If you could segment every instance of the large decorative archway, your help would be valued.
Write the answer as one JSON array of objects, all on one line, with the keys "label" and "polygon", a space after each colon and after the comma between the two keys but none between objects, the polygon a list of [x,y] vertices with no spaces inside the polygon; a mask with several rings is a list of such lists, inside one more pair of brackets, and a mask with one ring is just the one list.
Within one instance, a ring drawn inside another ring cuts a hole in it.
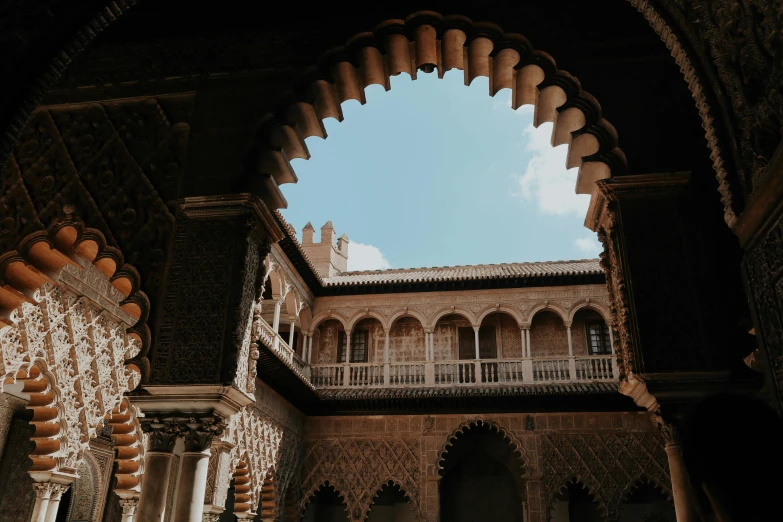
[{"label": "large decorative archway", "polygon": [[447,520],[474,520],[478,518],[499,519],[522,522],[526,518],[525,511],[526,486],[523,477],[526,473],[523,451],[513,435],[496,424],[481,419],[465,423],[447,439],[438,464],[440,515]]},{"label": "large decorative archway", "polygon": [[568,144],[567,168],[578,168],[576,193],[592,194],[594,181],[627,173],[626,157],[619,147],[617,133],[610,123],[603,118],[600,105],[571,74],[557,69],[554,59],[545,53],[534,49],[526,39],[519,34],[505,33],[495,24],[477,23],[463,16],[443,16],[434,12],[418,12],[403,20],[393,19],[380,24],[371,32],[356,34],[344,46],[328,51],[317,67],[303,76],[302,97],[292,102],[279,114],[267,116],[257,138],[250,164],[257,166],[257,172],[246,172],[245,187],[266,193],[266,204],[275,209],[286,203],[276,187],[286,183],[296,183],[298,179],[290,163],[292,159],[309,159],[309,154],[304,139],[313,136],[327,138],[322,121],[330,117],[342,121],[341,103],[351,99],[365,103],[364,89],[372,84],[390,88],[389,77],[407,72],[414,80],[419,71],[430,72],[437,70],[439,76],[452,69],[464,70],[466,85],[481,76],[490,78],[490,96],[505,88],[512,89],[512,109],[528,104],[535,107],[534,126],[553,122],[552,146]]}]

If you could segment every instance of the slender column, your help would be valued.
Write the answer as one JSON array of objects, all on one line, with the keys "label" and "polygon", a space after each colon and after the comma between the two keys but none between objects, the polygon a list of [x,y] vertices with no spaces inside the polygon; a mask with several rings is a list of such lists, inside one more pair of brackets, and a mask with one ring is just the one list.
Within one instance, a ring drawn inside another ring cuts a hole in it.
[{"label": "slender column", "polygon": [[665,443],[665,449],[668,459],[676,518],[677,522],[697,522],[698,518],[691,508],[694,504],[695,500],[688,475],[684,464],[680,445],[676,427],[672,423],[659,424]]},{"label": "slender column", "polygon": [[65,484],[52,484],[52,489],[46,511],[45,522],[56,522],[57,514],[62,496],[67,491],[70,486]]},{"label": "slender column", "polygon": [[289,347],[295,352],[293,344],[295,329],[295,319],[292,319],[290,323],[290,327],[288,343]]},{"label": "slender column", "polygon": [[280,317],[282,301],[283,297],[279,297],[275,299],[275,306],[273,322],[273,329],[275,333],[278,333],[279,329]]},{"label": "slender column", "polygon": [[425,350],[426,354],[425,371],[425,384],[430,385],[434,385],[434,371],[433,342],[433,332],[429,332],[425,331]]},{"label": "slender column", "polygon": [[569,361],[569,374],[570,380],[574,381],[578,378],[576,369],[575,358],[573,352],[573,347],[571,329],[571,325],[567,323],[567,337],[568,341]]},{"label": "slender column", "polygon": [[350,387],[350,373],[351,339],[351,332],[347,330],[345,332],[345,356],[343,382],[344,387]]},{"label": "slender column", "polygon": [[120,505],[122,509],[121,522],[134,522],[134,518],[136,514],[139,502],[138,498],[124,498],[119,500]]},{"label": "slender column", "polygon": [[312,333],[309,337],[309,338],[308,359],[308,361],[307,359],[308,364],[312,364],[312,358],[313,342],[313,338]]},{"label": "slender column", "polygon": [[613,330],[612,325],[607,325],[609,334],[610,345],[611,353],[614,354],[615,352],[614,342],[613,337]]},{"label": "slender column", "polygon": [[[163,520],[166,504],[167,491],[170,480],[170,472],[174,446],[178,433],[177,425],[169,418],[150,416],[139,419],[142,431],[148,434],[149,442],[145,457],[144,467],[145,477],[149,477],[143,484],[137,510],[139,521],[159,522]],[[149,480],[152,476],[155,480]]]},{"label": "slender column", "polygon": [[527,351],[525,333],[525,328],[520,325],[521,343],[521,353],[523,358],[526,358],[528,356]]},{"label": "slender column", "polygon": [[474,372],[475,370],[475,382],[478,383],[482,382],[480,355],[479,342],[479,329],[478,325],[473,327],[474,331],[475,355]]},{"label": "slender column", "polygon": [[389,351],[390,343],[390,330],[385,330],[384,353],[384,384],[388,386],[390,383],[390,355]]},{"label": "slender column", "polygon": [[532,359],[532,350],[530,332],[530,328],[526,328],[525,330],[526,338],[527,352],[527,356]]}]

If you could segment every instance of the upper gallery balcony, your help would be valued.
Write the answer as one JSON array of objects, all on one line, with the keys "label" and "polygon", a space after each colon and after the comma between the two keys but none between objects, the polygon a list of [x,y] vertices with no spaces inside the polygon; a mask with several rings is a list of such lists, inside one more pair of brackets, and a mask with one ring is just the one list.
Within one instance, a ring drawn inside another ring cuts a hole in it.
[{"label": "upper gallery balcony", "polygon": [[297,326],[296,321],[280,322],[281,301],[271,302],[257,322],[263,343],[304,380],[316,389],[336,389],[434,387],[494,387],[563,383],[617,382],[619,378],[611,331],[606,322],[607,311],[589,300],[568,313],[553,303],[545,303],[528,318],[498,305],[479,317],[457,309],[445,311],[428,324],[425,318],[405,307],[388,319],[369,310],[350,324],[333,311],[309,321],[308,330]]}]

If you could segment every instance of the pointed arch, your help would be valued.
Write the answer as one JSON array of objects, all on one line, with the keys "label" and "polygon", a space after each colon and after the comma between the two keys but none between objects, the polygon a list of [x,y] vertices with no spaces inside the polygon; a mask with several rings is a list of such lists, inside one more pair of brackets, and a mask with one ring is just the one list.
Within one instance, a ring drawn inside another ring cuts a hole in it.
[{"label": "pointed arch", "polygon": [[304,493],[299,512],[304,518],[304,515],[312,504],[319,492],[325,491],[329,489],[333,489],[342,506],[344,506],[344,510],[346,518],[346,522],[350,520],[349,506],[345,495],[337,483],[333,483],[329,479],[314,486]]},{"label": "pointed arch", "polygon": [[577,487],[585,493],[588,498],[597,505],[599,511],[605,518],[609,510],[608,507],[601,497],[594,492],[584,483],[579,475],[575,474],[570,477],[567,481],[561,484],[558,488],[554,489],[552,496],[547,500],[546,509],[547,520],[551,516],[555,501],[567,493],[569,486]]},{"label": "pointed arch", "polygon": [[418,503],[409,492],[410,490],[403,484],[390,477],[388,480],[383,480],[379,482],[379,486],[374,490],[375,492],[368,505],[365,511],[365,520],[370,520],[370,515],[383,488],[392,488],[397,487],[407,500],[406,504],[407,504],[409,510],[415,512],[417,520],[422,520],[421,516],[420,507]]},{"label": "pointed arch", "polygon": [[512,432],[494,420],[488,419],[475,418],[460,423],[458,427],[452,431],[445,441],[442,443],[440,451],[437,456],[438,459],[434,468],[437,477],[440,478],[444,467],[446,457],[449,451],[462,435],[473,429],[489,425],[490,431],[498,435],[507,442],[512,452],[513,457],[519,470],[523,473],[529,468],[529,463],[527,455],[522,445]]}]

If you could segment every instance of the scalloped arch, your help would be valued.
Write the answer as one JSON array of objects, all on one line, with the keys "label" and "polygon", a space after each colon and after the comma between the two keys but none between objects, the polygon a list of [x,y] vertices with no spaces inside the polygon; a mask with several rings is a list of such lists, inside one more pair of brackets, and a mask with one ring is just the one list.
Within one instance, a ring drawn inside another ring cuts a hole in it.
[{"label": "scalloped arch", "polygon": [[391,76],[407,73],[415,80],[418,71],[430,72],[437,69],[439,78],[448,70],[459,69],[465,71],[465,82],[468,86],[476,77],[488,77],[490,97],[505,88],[512,89],[511,109],[533,104],[535,127],[547,122],[553,123],[551,142],[553,146],[568,145],[567,166],[578,169],[576,193],[592,195],[595,181],[627,173],[627,159],[619,147],[616,129],[602,116],[600,104],[582,88],[578,80],[567,72],[558,69],[553,58],[544,52],[535,50],[523,36],[505,32],[497,25],[472,21],[466,17],[423,11],[408,16],[405,20],[393,19],[381,23],[371,32],[358,33],[343,45],[326,52],[318,64],[304,73],[295,92],[302,93],[298,98],[289,99],[284,110],[264,117],[248,162],[256,170],[247,172],[240,183],[242,189],[264,193],[266,204],[273,208],[286,207],[286,202],[278,186],[288,183],[296,183],[298,179],[291,165],[293,159],[310,159],[304,139],[314,136],[326,139],[323,120],[330,117],[342,122],[341,104],[349,99],[365,103],[364,88],[379,84],[389,91]]},{"label": "scalloped arch", "polygon": [[392,485],[391,487],[397,486],[404,494],[407,499],[408,497],[408,505],[410,506],[410,510],[418,513],[419,504],[414,497],[410,493],[411,490],[402,482],[389,476],[387,479],[379,481],[379,485],[374,490],[375,492],[368,505],[365,511],[365,519],[368,519],[379,493],[385,487]]},{"label": "scalloped arch", "polygon": [[624,503],[627,499],[638,487],[642,483],[646,482],[652,484],[654,488],[660,492],[669,500],[673,500],[673,494],[671,488],[645,472],[643,472],[638,474],[629,481],[626,487],[623,491],[618,503],[618,507]]},{"label": "scalloped arch", "polygon": [[346,514],[349,514],[349,509],[345,495],[337,484],[329,480],[324,481],[315,485],[305,492],[305,493],[300,504],[300,513],[302,517],[318,491],[331,487],[334,489],[345,509]]},{"label": "scalloped arch", "polygon": [[552,497],[547,502],[546,507],[547,517],[549,517],[551,513],[555,499],[566,491],[569,485],[572,484],[576,485],[587,492],[587,493],[593,500],[597,504],[602,515],[606,517],[608,513],[608,507],[604,501],[600,496],[593,492],[591,488],[584,483],[579,475],[572,475],[569,479],[553,492]]},{"label": "scalloped arch", "polygon": [[436,477],[440,479],[440,473],[443,469],[443,465],[451,447],[454,445],[452,441],[457,441],[458,437],[472,429],[487,425],[508,443],[517,461],[519,468],[523,473],[530,468],[527,455],[522,445],[512,432],[495,421],[490,419],[485,419],[477,418],[461,422],[456,429],[452,431],[442,445],[438,455],[438,459],[434,468]]}]

